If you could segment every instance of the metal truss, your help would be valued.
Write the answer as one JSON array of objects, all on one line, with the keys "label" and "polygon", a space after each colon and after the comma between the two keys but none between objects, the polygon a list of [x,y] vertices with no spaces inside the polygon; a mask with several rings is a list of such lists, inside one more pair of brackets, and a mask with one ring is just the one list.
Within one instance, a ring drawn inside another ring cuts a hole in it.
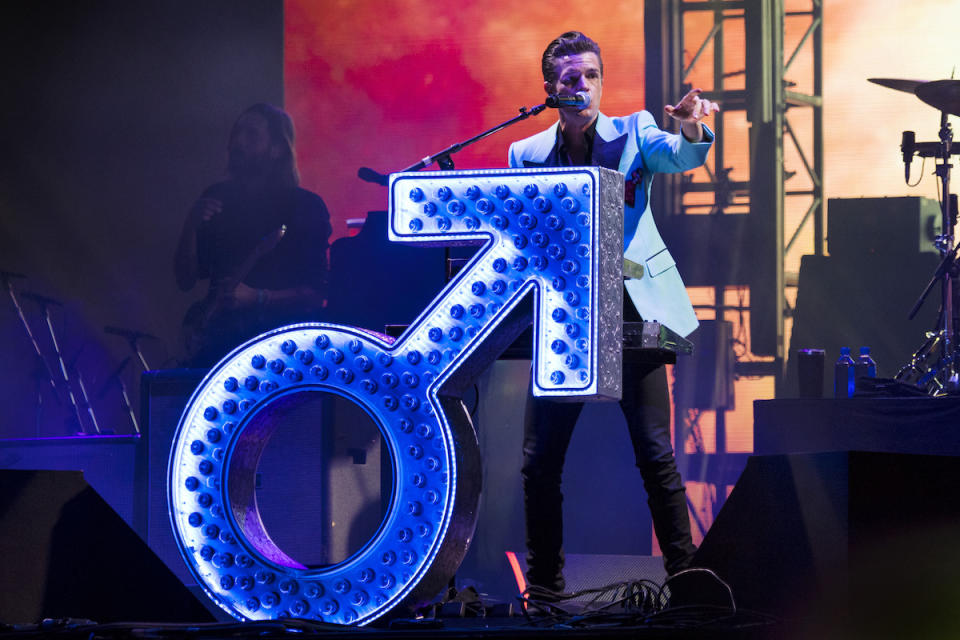
[{"label": "metal truss", "polygon": [[[672,103],[694,86],[703,88],[704,96],[722,105],[712,125],[717,135],[711,157],[703,171],[688,176],[659,176],[652,195],[659,223],[689,286],[714,288],[712,308],[718,320],[731,310],[749,314],[749,336],[740,346],[736,371],[739,375],[774,376],[778,389],[782,384],[785,362],[785,320],[790,315],[788,287],[797,287],[797,273],[787,273],[784,264],[803,253],[823,254],[824,242],[822,67],[823,35],[822,0],[647,0],[645,4],[646,70],[646,104],[657,117],[660,105]],[[726,451],[724,408],[716,408],[716,452]],[[724,300],[729,287],[749,287],[749,300],[731,305]],[[686,432],[677,434],[677,454],[682,454]],[[677,406],[677,416],[687,415],[689,407]],[[790,34],[791,50],[785,48],[786,34]],[[790,79],[791,74],[806,76],[797,82]]]}]

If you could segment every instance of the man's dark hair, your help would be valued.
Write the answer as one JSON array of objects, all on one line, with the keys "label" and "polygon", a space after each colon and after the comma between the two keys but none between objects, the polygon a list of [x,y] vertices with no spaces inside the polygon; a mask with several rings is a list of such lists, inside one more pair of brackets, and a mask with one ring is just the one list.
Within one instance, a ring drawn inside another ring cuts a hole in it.
[{"label": "man's dark hair", "polygon": [[282,109],[266,103],[257,103],[245,110],[239,117],[237,123],[246,115],[251,113],[259,115],[265,119],[271,143],[279,146],[280,154],[270,171],[267,182],[273,186],[290,188],[298,186],[300,182],[299,172],[297,167],[294,146],[294,126],[291,116]]},{"label": "man's dark hair", "polygon": [[557,78],[556,63],[558,59],[564,56],[591,52],[596,55],[600,63],[601,77],[603,73],[603,63],[599,45],[594,41],[579,31],[568,31],[559,36],[550,43],[545,50],[542,57],[542,72],[545,81],[552,83],[556,82]]}]

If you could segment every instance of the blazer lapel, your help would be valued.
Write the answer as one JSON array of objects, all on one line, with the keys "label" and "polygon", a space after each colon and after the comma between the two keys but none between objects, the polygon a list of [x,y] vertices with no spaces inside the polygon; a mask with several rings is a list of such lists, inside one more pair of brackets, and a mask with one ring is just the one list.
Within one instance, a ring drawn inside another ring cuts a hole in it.
[{"label": "blazer lapel", "polygon": [[592,157],[592,164],[614,170],[619,170],[620,161],[627,139],[627,134],[624,134],[610,141],[605,141],[598,137],[595,139]]},{"label": "blazer lapel", "polygon": [[[619,135],[610,118],[601,113],[598,118],[591,160],[591,165],[600,166],[614,170],[619,170],[620,161],[627,141],[628,134]],[[559,156],[556,141],[559,122],[555,122],[553,126],[530,139],[530,148],[524,153],[523,166],[530,168],[562,166]]]},{"label": "blazer lapel", "polygon": [[556,145],[557,129],[560,121],[556,121],[551,127],[529,139],[530,146],[523,155],[525,156],[523,160],[524,167],[531,168],[560,166]]},{"label": "blazer lapel", "polygon": [[523,160],[524,166],[526,168],[556,167],[561,166],[559,159],[558,151],[555,146],[550,152],[544,161],[528,160],[527,159]]},{"label": "blazer lapel", "polygon": [[598,118],[592,153],[592,164],[614,170],[619,170],[620,161],[627,141],[628,134],[617,135],[618,133],[608,117],[601,113]]}]

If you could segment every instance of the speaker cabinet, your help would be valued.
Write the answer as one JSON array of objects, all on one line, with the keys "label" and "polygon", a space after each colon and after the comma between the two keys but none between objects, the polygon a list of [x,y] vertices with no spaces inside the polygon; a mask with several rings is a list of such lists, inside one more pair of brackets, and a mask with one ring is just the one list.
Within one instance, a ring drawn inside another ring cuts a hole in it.
[{"label": "speaker cabinet", "polygon": [[933,241],[941,226],[941,211],[937,201],[929,198],[910,197],[884,198],[833,198],[828,200],[827,233],[828,250],[832,256],[848,256],[874,255],[892,258],[915,253],[937,253]]},{"label": "speaker cabinet", "polygon": [[937,267],[939,259],[935,254],[913,252],[896,255],[819,256],[805,255],[801,260],[798,291],[784,389],[778,391],[778,397],[798,397],[798,381],[796,351],[803,348],[821,348],[825,350],[824,388],[828,396],[833,387],[833,365],[842,346],[850,347],[855,357],[860,346],[869,346],[877,363],[879,377],[893,377],[901,367],[909,362],[911,354],[923,344],[925,332],[935,324],[940,297],[938,288],[929,295],[917,315],[910,321],[908,314]]},{"label": "speaker cabinet", "polygon": [[192,585],[196,582],[181,557],[173,533],[167,510],[166,485],[167,466],[174,433],[188,399],[205,374],[206,370],[181,369],[175,370],[145,372],[141,381],[141,419],[148,446],[143,449],[144,459],[141,466],[146,469],[147,483],[144,497],[146,505],[146,539],[150,547],[184,584]]}]

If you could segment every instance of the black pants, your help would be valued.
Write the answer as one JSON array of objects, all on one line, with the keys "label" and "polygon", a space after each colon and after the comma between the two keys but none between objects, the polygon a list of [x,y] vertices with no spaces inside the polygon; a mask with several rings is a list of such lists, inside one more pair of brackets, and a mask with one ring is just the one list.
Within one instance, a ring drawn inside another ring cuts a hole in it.
[{"label": "black pants", "polygon": [[[671,409],[665,368],[661,365],[633,362],[625,357],[623,373],[623,397],[620,404],[625,416],[636,458],[646,491],[655,532],[662,551],[667,572],[673,574],[689,566],[695,549],[691,536],[685,489],[674,459],[670,436]],[[566,450],[584,403],[555,402],[547,399],[530,397],[527,405],[523,451],[524,457],[522,471],[525,505],[528,557],[527,582],[560,592],[566,586],[561,572],[564,564],[561,479]]]}]

